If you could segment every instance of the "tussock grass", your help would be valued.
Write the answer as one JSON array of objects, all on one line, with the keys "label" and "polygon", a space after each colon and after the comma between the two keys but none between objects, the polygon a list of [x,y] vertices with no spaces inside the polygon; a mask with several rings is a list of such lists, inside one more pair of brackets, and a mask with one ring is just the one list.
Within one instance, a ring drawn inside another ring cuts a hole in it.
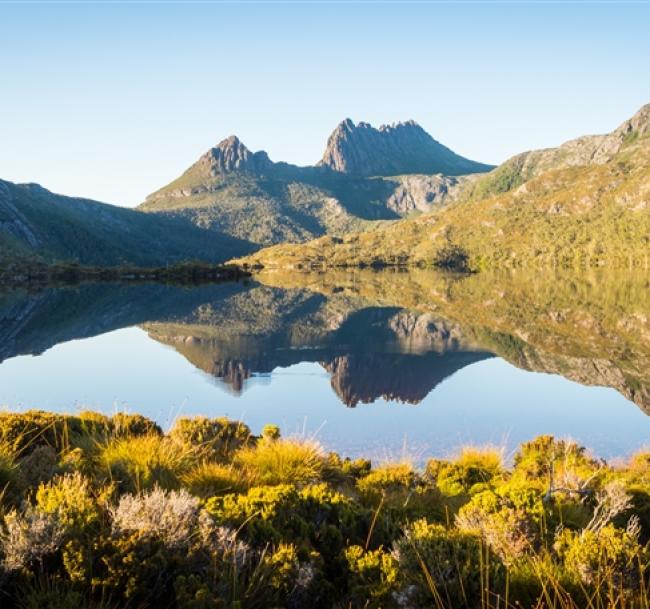
[{"label": "tussock grass", "polygon": [[316,440],[295,438],[291,439],[280,439],[264,438],[252,447],[245,447],[235,454],[234,463],[262,484],[272,485],[279,484],[304,484],[316,482],[320,480],[326,468],[327,463],[324,449]]}]

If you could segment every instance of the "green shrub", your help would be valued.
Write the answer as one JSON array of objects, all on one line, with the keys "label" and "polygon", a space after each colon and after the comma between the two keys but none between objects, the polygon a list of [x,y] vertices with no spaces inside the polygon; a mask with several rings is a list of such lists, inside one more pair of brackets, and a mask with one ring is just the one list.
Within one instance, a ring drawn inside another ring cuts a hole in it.
[{"label": "green shrub", "polygon": [[90,481],[79,473],[75,473],[57,477],[47,484],[41,484],[36,493],[36,507],[41,513],[55,516],[60,525],[64,527],[69,534],[78,534],[90,527],[97,524],[100,518],[99,502],[97,497],[93,496]]},{"label": "green shrub", "polygon": [[453,496],[465,493],[472,494],[491,486],[496,482],[501,479],[504,474],[502,455],[500,451],[493,449],[479,449],[472,447],[465,447],[455,460],[450,462],[436,459],[430,460],[426,467],[427,474],[433,478],[442,493]]},{"label": "green shrub", "polygon": [[644,582],[650,563],[650,555],[647,549],[641,546],[635,533],[625,529],[618,528],[610,524],[597,531],[586,529],[579,533],[566,530],[559,535],[554,548],[564,561],[566,568],[576,579],[598,591],[605,591],[623,589],[638,590]]},{"label": "green shrub", "polygon": [[401,597],[408,606],[422,607],[439,606],[440,602],[446,607],[473,609],[482,605],[488,592],[504,594],[505,570],[502,564],[482,542],[479,536],[419,520],[409,527],[404,536],[395,543],[395,553],[400,571]]},{"label": "green shrub", "polygon": [[212,462],[202,462],[193,467],[182,476],[182,483],[193,495],[204,498],[234,493],[240,493],[250,488],[254,481],[244,472],[230,465]]},{"label": "green shrub", "polygon": [[165,489],[175,489],[180,487],[182,477],[197,461],[197,451],[190,446],[181,445],[169,438],[156,435],[138,436],[113,439],[101,447],[97,459],[99,473],[112,482],[117,483],[122,490],[132,492],[150,489],[157,485]]},{"label": "green shrub", "polygon": [[242,448],[234,456],[234,462],[252,477],[264,485],[285,484],[307,484],[320,481],[325,473],[327,465],[326,455],[322,448],[317,442],[309,440],[279,439],[278,440],[263,438],[256,445]]},{"label": "green shrub", "polygon": [[204,417],[187,418],[184,417],[177,419],[168,436],[176,442],[187,447],[201,447],[206,449],[206,454],[215,459],[227,459],[237,450],[251,441],[252,435],[249,427],[242,423],[224,418],[217,418],[211,419]]},{"label": "green shrub", "polygon": [[397,561],[392,555],[381,548],[375,550],[367,551],[361,546],[348,546],[345,550],[345,557],[349,571],[348,582],[348,591],[346,597],[346,604],[353,606],[362,606],[374,609],[394,605],[393,596],[398,590],[399,573]]}]

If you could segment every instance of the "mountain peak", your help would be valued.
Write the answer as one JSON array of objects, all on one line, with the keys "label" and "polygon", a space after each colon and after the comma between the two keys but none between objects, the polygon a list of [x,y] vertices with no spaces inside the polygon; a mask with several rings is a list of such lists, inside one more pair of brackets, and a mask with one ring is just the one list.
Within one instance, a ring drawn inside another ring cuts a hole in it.
[{"label": "mountain peak", "polygon": [[640,137],[650,134],[650,103],[640,108],[633,116],[618,127],[614,133],[624,135],[635,134]]},{"label": "mountain peak", "polygon": [[491,170],[492,167],[463,158],[439,143],[413,120],[383,125],[377,129],[365,122],[354,123],[351,119],[347,118],[338,125],[329,137],[324,155],[318,165],[341,173],[362,176],[384,176],[404,174],[428,174],[441,173],[449,175],[458,175]]},{"label": "mountain peak", "polygon": [[242,143],[236,135],[231,135],[212,148],[203,156],[199,162],[208,166],[210,174],[214,176],[221,174],[242,171],[257,173],[263,172],[272,164],[266,152],[260,151],[253,153]]}]

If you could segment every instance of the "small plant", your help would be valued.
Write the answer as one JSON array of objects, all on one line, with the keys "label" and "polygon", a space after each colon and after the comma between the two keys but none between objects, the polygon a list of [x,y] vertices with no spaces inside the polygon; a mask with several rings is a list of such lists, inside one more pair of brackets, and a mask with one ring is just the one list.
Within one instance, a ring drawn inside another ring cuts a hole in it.
[{"label": "small plant", "polygon": [[158,537],[167,547],[174,548],[183,547],[188,545],[198,523],[199,513],[199,501],[184,490],[176,491],[166,491],[155,487],[152,491],[137,495],[125,495],[121,497],[117,505],[110,512],[113,530],[118,536],[127,533],[137,533],[142,536],[149,536]]}]

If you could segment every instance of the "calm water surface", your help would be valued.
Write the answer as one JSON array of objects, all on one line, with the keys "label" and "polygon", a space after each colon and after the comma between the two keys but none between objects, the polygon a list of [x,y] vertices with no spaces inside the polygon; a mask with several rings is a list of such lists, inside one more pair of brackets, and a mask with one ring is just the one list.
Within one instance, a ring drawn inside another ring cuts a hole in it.
[{"label": "calm water surface", "polygon": [[137,411],[168,427],[178,415],[227,416],[244,420],[257,433],[265,423],[278,423],[285,432],[317,436],[327,447],[348,455],[370,455],[378,459],[408,456],[420,462],[428,455],[446,456],[464,444],[496,444],[511,452],[517,444],[542,433],[574,438],[606,458],[623,457],[650,443],[647,310],[645,278],[610,283],[601,278],[546,283],[468,278],[454,281],[421,273],[408,275],[365,274],[334,277],[271,278],[271,286],[255,282],[193,288],[110,285],[4,293],[0,298],[0,404],[11,410],[34,408],[71,412],[84,409]]}]

